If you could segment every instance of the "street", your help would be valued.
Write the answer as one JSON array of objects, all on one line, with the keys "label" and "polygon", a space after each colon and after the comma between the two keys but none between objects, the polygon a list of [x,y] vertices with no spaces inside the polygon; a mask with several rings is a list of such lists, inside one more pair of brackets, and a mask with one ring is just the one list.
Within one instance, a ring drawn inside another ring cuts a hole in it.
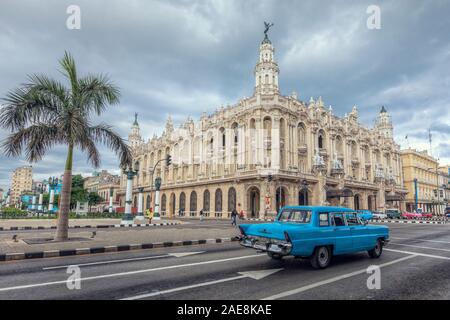
[{"label": "street", "polygon": [[[267,255],[243,248],[237,242],[218,244],[197,245],[186,247],[175,247],[101,254],[6,262],[0,264],[0,299],[174,299],[178,300],[197,299],[213,300],[224,299],[292,299],[296,300],[317,299],[450,299],[450,225],[387,224],[391,231],[391,241],[379,259],[371,260],[365,252],[335,257],[330,267],[323,270],[313,270],[307,260],[286,258],[281,261],[271,260]],[[371,265],[381,266],[381,288],[369,290],[367,286],[367,268]],[[228,221],[192,221],[183,227],[232,229]],[[67,273],[68,267],[78,265],[82,273],[78,290],[66,282],[73,273]],[[166,232],[176,232],[184,226],[165,227]]]}]

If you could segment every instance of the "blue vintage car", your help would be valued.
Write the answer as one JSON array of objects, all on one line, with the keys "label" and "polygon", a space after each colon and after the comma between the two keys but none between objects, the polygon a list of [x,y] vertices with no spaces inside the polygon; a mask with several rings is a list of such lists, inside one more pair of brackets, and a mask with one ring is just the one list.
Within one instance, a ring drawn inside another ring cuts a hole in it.
[{"label": "blue vintage car", "polygon": [[357,210],[359,216],[361,220],[369,221],[373,219],[373,215],[372,211],[368,210]]},{"label": "blue vintage car", "polygon": [[257,224],[243,224],[239,226],[241,233],[239,237],[242,246],[266,252],[272,258],[277,260],[289,255],[302,258],[308,258],[314,268],[325,268],[330,264],[332,256],[363,251],[367,251],[370,257],[377,258],[382,254],[382,248],[389,240],[389,227],[369,225],[361,220],[355,210],[339,207],[299,206],[288,206],[282,208],[273,223]]}]

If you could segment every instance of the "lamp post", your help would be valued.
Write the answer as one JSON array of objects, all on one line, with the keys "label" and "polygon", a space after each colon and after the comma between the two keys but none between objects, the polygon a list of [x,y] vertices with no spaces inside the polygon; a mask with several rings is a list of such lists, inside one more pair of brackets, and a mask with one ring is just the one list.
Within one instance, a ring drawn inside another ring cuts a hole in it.
[{"label": "lamp post", "polygon": [[58,185],[58,178],[53,177],[49,177],[48,183],[50,190],[50,195],[49,200],[48,211],[49,211],[53,212],[54,200],[55,193],[55,189]]},{"label": "lamp post", "polygon": [[139,166],[139,161],[134,162],[134,168],[130,167],[125,172],[127,176],[126,200],[125,203],[125,211],[121,221],[121,224],[127,225],[133,223],[132,206],[132,196],[133,180],[134,176],[138,176]]},{"label": "lamp post", "polygon": [[155,190],[156,188],[155,197],[155,208],[153,218],[155,220],[159,220],[161,219],[159,211],[159,196],[161,184],[162,181],[161,177],[157,177],[155,180]]}]

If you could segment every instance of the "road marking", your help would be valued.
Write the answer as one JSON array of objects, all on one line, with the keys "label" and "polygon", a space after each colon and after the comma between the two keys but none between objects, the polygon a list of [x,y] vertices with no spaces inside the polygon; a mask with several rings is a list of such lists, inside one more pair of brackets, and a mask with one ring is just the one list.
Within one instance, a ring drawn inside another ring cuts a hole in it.
[{"label": "road marking", "polygon": [[[296,294],[315,288],[328,284],[352,277],[358,275],[363,274],[367,272],[367,268],[365,268],[360,270],[346,274],[338,276],[325,280],[321,281],[308,285],[295,289],[294,289],[264,298],[261,300],[273,300],[282,298]],[[413,258],[418,255],[411,253],[413,254],[379,265],[380,268],[404,261]]]},{"label": "road marking", "polygon": [[196,252],[174,253],[170,253],[166,255],[153,256],[147,257],[132,258],[124,259],[113,260],[103,261],[88,263],[79,264],[63,265],[59,266],[47,267],[42,268],[42,270],[64,269],[70,266],[75,265],[79,267],[85,266],[89,266],[106,264],[110,264],[124,262],[137,261],[154,259],[170,257],[177,257],[177,258],[191,255],[198,254],[205,252],[206,251],[201,251],[203,252]]},{"label": "road marking", "polygon": [[395,243],[390,242],[389,245],[391,245],[406,246],[411,247],[423,249],[434,250],[450,252],[450,250],[449,249],[437,248],[428,247],[412,245],[405,244]]},{"label": "road marking", "polygon": [[408,254],[412,254],[417,256],[421,256],[435,258],[439,259],[450,260],[450,257],[449,257],[434,255],[427,254],[414,252],[391,249],[384,248],[383,250],[400,253]]},{"label": "road marking", "polygon": [[432,242],[439,243],[450,244],[450,241],[443,241],[435,240],[419,239],[406,238],[394,237],[389,237],[392,239],[406,240],[413,241],[417,241]]},{"label": "road marking", "polygon": [[150,297],[158,296],[170,293],[182,291],[194,288],[202,287],[232,281],[241,279],[246,278],[251,278],[256,280],[260,280],[266,277],[279,271],[283,270],[283,268],[279,269],[273,269],[253,271],[239,272],[240,275],[238,276],[222,279],[211,281],[206,282],[193,285],[185,286],[156,292],[134,296],[122,299],[120,300],[135,300],[142,299]]},{"label": "road marking", "polygon": [[[265,255],[250,255],[246,256],[243,256],[223,259],[207,261],[198,262],[185,264],[168,266],[155,268],[138,270],[126,272],[117,273],[88,277],[78,279],[81,281],[86,281],[90,280],[110,278],[124,276],[153,272],[180,268],[211,264],[246,259],[266,257]],[[62,281],[57,281],[41,283],[24,285],[4,288],[0,288],[0,292],[15,290],[47,286],[61,284],[65,284],[68,280],[60,280]]]}]

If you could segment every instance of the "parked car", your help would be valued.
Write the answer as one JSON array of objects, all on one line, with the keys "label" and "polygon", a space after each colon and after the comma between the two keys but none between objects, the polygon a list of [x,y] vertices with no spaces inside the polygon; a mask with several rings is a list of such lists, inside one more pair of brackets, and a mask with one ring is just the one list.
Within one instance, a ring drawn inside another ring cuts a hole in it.
[{"label": "parked car", "polygon": [[402,214],[402,218],[405,219],[415,219],[420,218],[423,216],[419,213],[411,212],[404,211]]},{"label": "parked car", "polygon": [[387,215],[385,213],[381,212],[373,212],[373,219],[387,219]]},{"label": "parked car", "polygon": [[401,217],[401,211],[398,209],[393,208],[391,209],[386,209],[385,212],[387,216],[387,218],[392,219],[400,219]]},{"label": "parked car", "polygon": [[450,207],[446,207],[445,211],[445,215],[448,217],[450,217]]},{"label": "parked car", "polygon": [[422,212],[421,214],[421,218],[432,218],[433,216],[433,214],[431,213],[426,212]]},{"label": "parked car", "polygon": [[357,210],[358,215],[361,220],[369,221],[373,219],[373,215],[372,211],[368,210]]},{"label": "parked car", "polygon": [[309,259],[312,267],[320,269],[325,268],[330,264],[332,256],[363,251],[367,251],[371,258],[378,258],[382,253],[382,248],[389,240],[389,228],[385,226],[370,225],[360,220],[356,211],[350,209],[339,207],[292,206],[288,206],[281,209],[274,222],[261,224],[243,224],[239,226],[241,233],[238,240],[242,246],[266,252],[271,259],[279,260],[286,256],[291,256]]}]

